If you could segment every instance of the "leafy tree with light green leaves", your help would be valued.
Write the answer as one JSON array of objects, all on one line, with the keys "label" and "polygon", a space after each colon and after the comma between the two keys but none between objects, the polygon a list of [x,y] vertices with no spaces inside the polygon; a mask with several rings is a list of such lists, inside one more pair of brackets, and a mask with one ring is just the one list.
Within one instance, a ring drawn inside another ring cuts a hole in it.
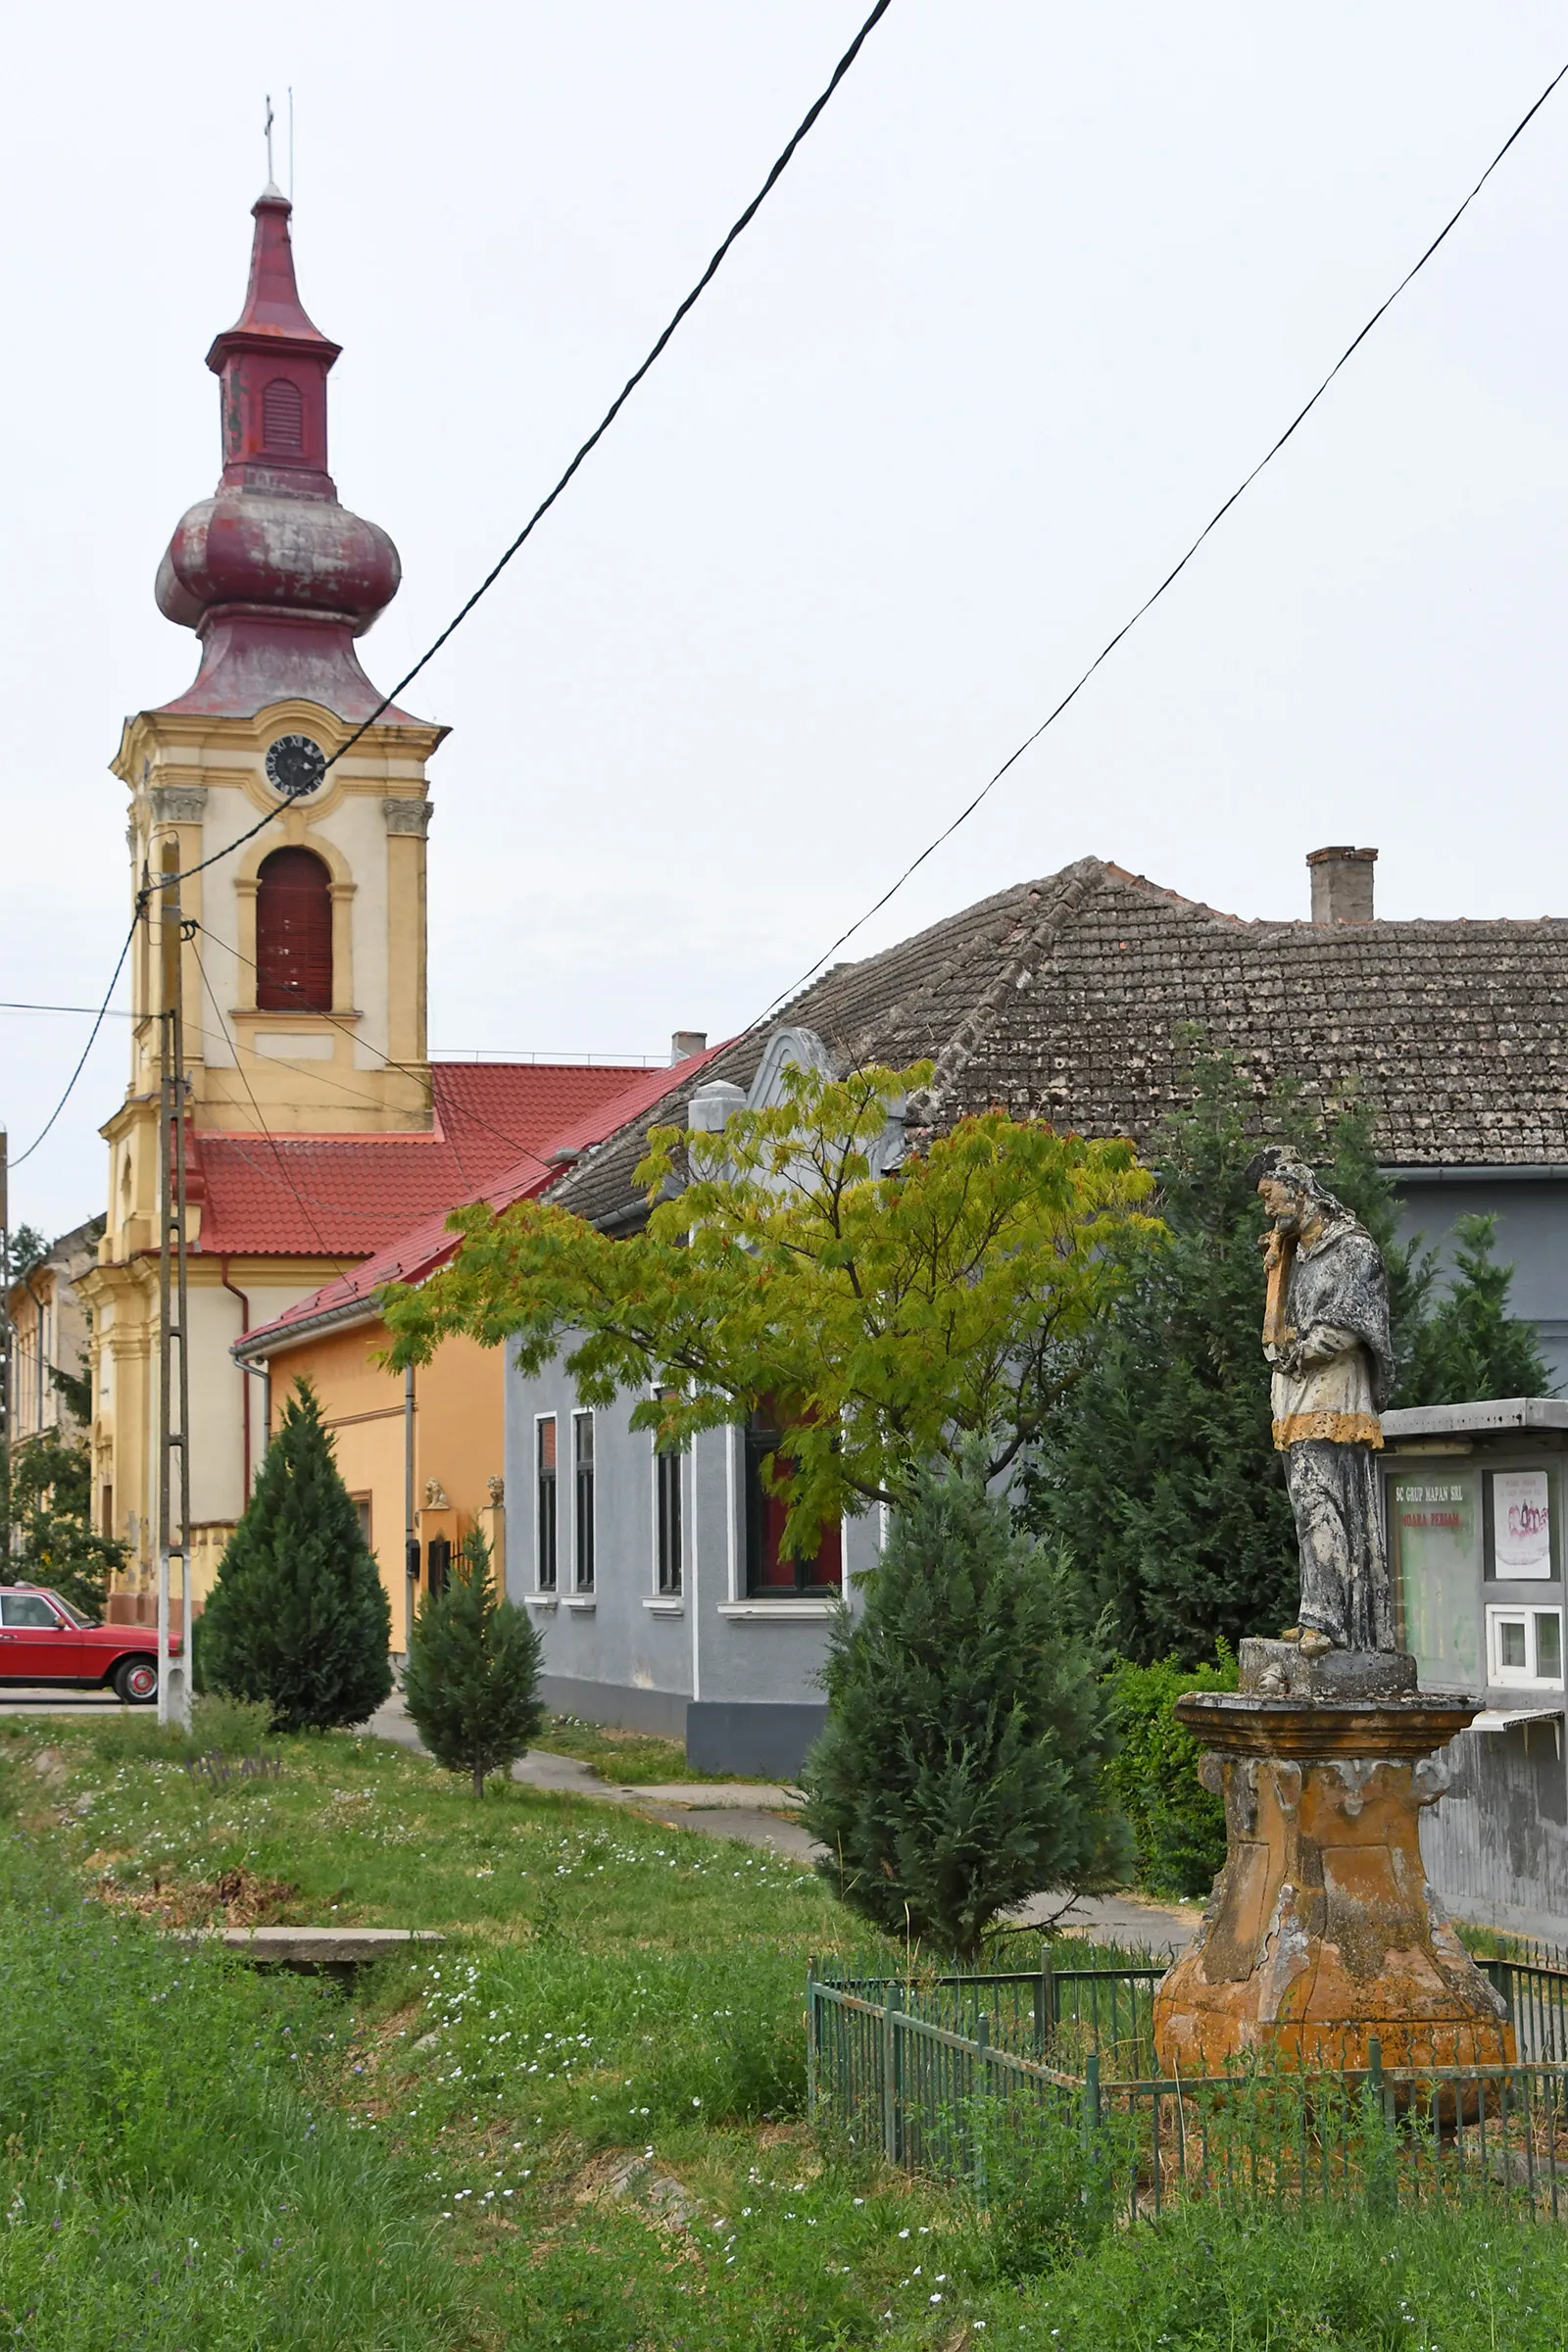
[{"label": "leafy tree with light green leaves", "polygon": [[784,1544],[810,1557],[824,1527],[874,1502],[902,1505],[931,1463],[955,1462],[979,1439],[990,1478],[1002,1476],[1051,1418],[1075,1374],[1077,1349],[1126,1283],[1128,1264],[1159,1232],[1143,1208],[1152,1183],[1125,1143],[1087,1141],[994,1109],[924,1141],[888,1173],[876,1172],[889,1123],[932,1077],[925,1062],[901,1071],[874,1065],[839,1080],[814,1069],[787,1068],[778,1104],[733,1114],[720,1135],[657,1129],[637,1175],[651,1204],[645,1229],[617,1240],[546,1200],[460,1211],[453,1222],[466,1237],[451,1264],[417,1290],[394,1285],[382,1298],[394,1365],[422,1360],[452,1331],[510,1348],[524,1372],[536,1372],[569,1343],[566,1365],[585,1403],[609,1406],[620,1393],[638,1396],[631,1424],[682,1445],[700,1430],[737,1423],[767,1399],[789,1435],[762,1474],[788,1504]]},{"label": "leafy tree with light green leaves", "polygon": [[1102,1639],[1083,1620],[1080,1586],[1067,1561],[1017,1531],[1004,1499],[988,1490],[983,1448],[972,1441],[959,1463],[918,1473],[876,1567],[860,1578],[862,1611],[837,1610],[824,1673],[828,1719],[804,1767],[805,1824],[826,1850],[817,1868],[845,1902],[884,1930],[973,1966],[998,1916],[1043,1890],[1067,1898],[1120,1883],[1131,1849],[1105,1768],[1114,1743]]},{"label": "leafy tree with light green leaves", "polygon": [[544,1707],[537,1694],[541,1640],[525,1611],[496,1593],[488,1542],[477,1529],[466,1537],[441,1592],[427,1592],[414,1622],[403,1685],[404,1702],[424,1745],[446,1771],[470,1773],[475,1798],[482,1798],[487,1776],[505,1770],[525,1753],[543,1721]]},{"label": "leafy tree with light green leaves", "polygon": [[293,1732],[362,1724],[392,1692],[390,1606],[353,1500],[337,1469],[332,1443],[311,1384],[297,1379],[268,1448],[243,1518],[230,1539],[197,1630],[202,1680],[208,1689],[270,1706],[274,1730]]}]

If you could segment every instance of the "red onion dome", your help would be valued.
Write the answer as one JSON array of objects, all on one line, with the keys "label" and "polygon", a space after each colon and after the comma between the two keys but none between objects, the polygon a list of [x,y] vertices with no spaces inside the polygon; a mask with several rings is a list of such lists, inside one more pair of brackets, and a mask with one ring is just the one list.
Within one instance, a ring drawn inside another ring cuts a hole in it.
[{"label": "red onion dome", "polygon": [[386,531],[331,501],[224,489],[192,507],[179,523],[159,567],[155,594],[160,611],[171,620],[195,630],[213,607],[239,604],[333,614],[351,619],[354,636],[362,635],[397,593],[402,573],[397,550]]}]

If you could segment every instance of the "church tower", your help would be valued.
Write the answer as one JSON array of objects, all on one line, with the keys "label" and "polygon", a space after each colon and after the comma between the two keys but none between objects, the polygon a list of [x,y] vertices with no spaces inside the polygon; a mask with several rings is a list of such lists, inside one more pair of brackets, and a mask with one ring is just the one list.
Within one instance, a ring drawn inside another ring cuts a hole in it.
[{"label": "church tower", "polygon": [[[240,318],[213,342],[206,364],[219,378],[223,471],[216,490],[181,518],[159,568],[155,596],[166,617],[196,632],[202,655],[196,681],[173,702],[129,719],[114,768],[129,787],[132,888],[157,870],[165,839],[175,838],[182,869],[209,863],[182,885],[183,913],[200,924],[185,948],[182,977],[195,1129],[405,1133],[431,1120],[425,1023],[425,763],[446,731],[388,708],[331,767],[325,767],[381,701],[362,668],[355,646],[398,591],[400,563],[388,534],[340,506],[327,462],[327,378],[340,351],[306,316],[295,284],[288,201],[270,184],[256,204],[249,284]],[[158,1046],[153,944],[143,925],[133,985],[135,1039],[125,1119],[154,1089]]]},{"label": "church tower", "polygon": [[[327,463],[328,376],[340,351],[306,316],[296,287],[288,201],[270,183],[256,203],[248,290],[238,320],[215,339],[206,362],[219,380],[222,468],[216,490],[182,516],[159,567],[155,597],[165,616],[196,633],[202,654],[195,681],[174,701],[127,719],[113,768],[128,788],[131,894],[157,878],[168,841],[176,843],[187,936],[180,956],[189,1134],[191,1479],[198,1592],[206,1589],[266,1445],[267,1403],[228,1352],[234,1341],[375,1250],[414,1204],[445,1205],[461,1194],[445,1161],[456,1145],[426,1049],[425,765],[447,730],[388,707],[362,668],[356,645],[398,591],[401,564],[388,534],[341,506]],[[146,1615],[153,1561],[152,1498],[157,1494],[159,946],[156,901],[132,938],[131,1067],[124,1099],[104,1127],[110,1158],[107,1230],[83,1288],[91,1307],[96,1525],[131,1546],[111,1613]]]}]

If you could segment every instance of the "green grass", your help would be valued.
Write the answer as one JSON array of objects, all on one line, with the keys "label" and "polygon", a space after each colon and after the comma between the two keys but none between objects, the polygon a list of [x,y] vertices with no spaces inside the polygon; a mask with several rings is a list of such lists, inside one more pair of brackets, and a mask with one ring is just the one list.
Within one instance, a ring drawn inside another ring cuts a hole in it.
[{"label": "green grass", "polygon": [[595,1724],[571,1715],[552,1714],[533,1743],[542,1750],[577,1759],[593,1767],[609,1784],[626,1786],[733,1783],[745,1776],[704,1773],[690,1766],[681,1744],[635,1732]]},{"label": "green grass", "polygon": [[[970,2352],[999,2341],[1048,2352],[1537,2352],[1568,2340],[1557,2232],[1486,2216],[1375,2225],[1350,2212],[1223,2223],[1198,2209],[1132,2234],[1077,2208],[1034,2234],[977,2214],[961,2193],[904,2179],[833,2135],[813,2146],[804,2121],[802,1984],[808,1952],[853,1959],[866,1941],[811,1876],[769,1854],[647,1823],[633,1810],[503,1785],[477,1805],[462,1782],[397,1746],[348,1736],[271,1741],[245,1716],[222,1727],[225,1745],[279,1755],[280,1778],[193,1780],[178,1738],[137,1718],[0,1721],[0,1781],[26,1838],[0,1823],[0,2111],[6,2118],[0,2196],[17,2218],[0,2235],[0,2329],[30,2352],[94,2352],[122,2341],[161,2352]],[[444,1946],[383,1963],[349,1992],[252,1974],[220,1954],[183,1950],[146,1923],[238,1917],[437,1928]],[[218,1716],[204,1708],[194,1745],[217,1745]]]},{"label": "green grass", "polygon": [[1484,2212],[1408,2214],[1383,2224],[1333,2207],[1286,2218],[1267,2210],[1227,2220],[1195,2206],[1150,2229],[1107,2235],[1088,2258],[1005,2293],[982,2294],[972,2307],[973,2343],[1017,2346],[1017,2352],[1557,2352],[1568,2339],[1568,2268],[1560,2230],[1544,2223],[1507,2222]]},{"label": "green grass", "polygon": [[182,1952],[136,1922],[119,1921],[77,1891],[8,1820],[0,1831],[0,2102],[6,2136],[0,2159],[0,2332],[36,2352],[98,2352],[122,2344],[144,2352],[403,2351],[475,2341],[412,2182],[318,2091],[335,2074],[336,2002],[298,1983],[265,1982],[215,1952]]}]

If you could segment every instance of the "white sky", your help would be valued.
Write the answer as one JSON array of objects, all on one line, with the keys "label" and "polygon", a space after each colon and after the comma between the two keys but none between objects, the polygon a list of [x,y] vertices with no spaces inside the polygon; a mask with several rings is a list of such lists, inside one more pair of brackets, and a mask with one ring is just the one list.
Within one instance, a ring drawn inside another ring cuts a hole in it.
[{"label": "white sky", "polygon": [[[1031,728],[1261,451],[1446,218],[1568,50],[1562,8],[1334,0],[1311,11],[1127,0],[1118,9],[897,0],[837,100],[661,367],[500,587],[406,699],[456,730],[432,766],[430,1031],[436,1049],[664,1051],[672,1027],[739,1027],[813,959]],[[858,0],[514,0],[511,7],[275,0],[263,12],[156,3],[24,11],[11,21],[4,150],[7,513],[0,998],[96,1002],[128,918],[122,789],[106,771],[125,712],[170,699],[195,674],[196,641],[157,615],[152,575],[175,520],[218,476],[218,392],[202,356],[243,295],[265,90],[297,94],[295,252],[307,310],[345,349],[332,379],[332,462],[342,497],[397,539],[406,584],[361,652],[388,686],[507,543],[745,203],[864,12]],[[1434,263],[1190,573],[985,808],[849,952],[866,953],[1004,884],[1095,852],[1244,915],[1306,912],[1305,851],[1339,839],[1379,846],[1379,910],[1395,916],[1565,913],[1563,573],[1568,545],[1567,83]],[[123,1087],[124,1025],[112,1023],[54,1137],[14,1178],[13,1212],[56,1233],[103,1204],[102,1121]],[[19,1153],[53,1104],[87,1024],[0,1012],[0,1112]]]}]

